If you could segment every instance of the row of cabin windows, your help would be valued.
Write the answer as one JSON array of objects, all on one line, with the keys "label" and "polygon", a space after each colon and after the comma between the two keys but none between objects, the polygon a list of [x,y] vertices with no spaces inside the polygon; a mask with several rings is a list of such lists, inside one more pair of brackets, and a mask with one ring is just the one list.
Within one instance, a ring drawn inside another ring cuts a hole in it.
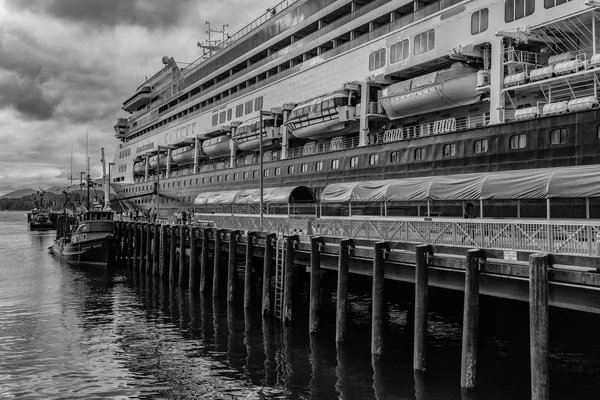
[{"label": "row of cabin windows", "polygon": [[131,152],[131,148],[128,149],[120,151],[119,156],[120,159],[130,156]]},{"label": "row of cabin windows", "polygon": [[[263,95],[253,100],[249,100],[244,104],[240,104],[236,106],[236,118],[252,113],[254,109],[254,111],[260,111],[263,107]],[[233,120],[233,109],[231,108],[217,113],[212,116],[212,126],[214,126]]]},{"label": "row of cabin windows", "polygon": [[[523,18],[532,14],[535,10],[535,0],[506,0],[505,5],[505,22],[511,22]],[[429,51],[433,49],[435,44],[435,30],[430,30],[414,36],[414,55],[418,55]],[[473,13],[471,17],[471,34],[474,35],[484,32],[488,29],[489,21],[489,10],[485,8]],[[390,63],[393,64],[407,59],[409,55],[409,40],[405,39],[390,45]],[[380,49],[370,54],[369,63],[369,70],[375,70],[384,67],[386,63],[386,49]],[[570,0],[544,0],[544,7],[548,9],[569,2]]]},{"label": "row of cabin windows", "polygon": [[[231,180],[236,181],[242,179],[247,181],[250,177],[255,178],[259,177],[259,170],[241,172],[239,173],[229,174],[206,177],[201,179],[202,184],[226,182]],[[569,132],[567,128],[558,128],[550,131],[549,138],[549,142],[554,145],[564,144],[568,142],[568,138]],[[514,150],[526,148],[527,142],[527,134],[523,133],[510,136],[509,141],[510,148]],[[489,149],[489,139],[478,139],[473,142],[473,152],[477,154],[487,153]],[[448,143],[443,146],[441,155],[445,158],[454,157],[457,153],[457,148],[456,143]],[[424,160],[427,151],[424,147],[414,148],[413,155],[415,161]],[[276,167],[273,169],[267,169],[263,170],[264,177],[273,176],[281,176],[281,167]],[[182,181],[163,183],[161,188],[166,188],[186,186],[187,180]],[[390,154],[390,163],[397,163],[401,162],[401,151],[392,151]],[[368,159],[369,165],[373,166],[379,164],[379,153],[370,154]],[[359,166],[359,159],[357,155],[350,158],[350,168],[355,168]],[[330,161],[330,166],[332,170],[337,170],[340,166],[340,159],[335,159]],[[323,170],[324,166],[324,161],[317,161],[314,165],[314,170],[318,172]],[[309,163],[300,164],[299,172],[303,174],[309,172]],[[287,174],[292,175],[296,173],[296,165],[289,165],[287,168]],[[150,186],[134,188],[134,191],[150,190]],[[600,138],[600,124],[597,130],[597,137]],[[200,177],[194,180],[197,186],[200,182]],[[189,182],[190,187],[193,181],[191,178]],[[132,190],[126,189],[125,192]]]}]

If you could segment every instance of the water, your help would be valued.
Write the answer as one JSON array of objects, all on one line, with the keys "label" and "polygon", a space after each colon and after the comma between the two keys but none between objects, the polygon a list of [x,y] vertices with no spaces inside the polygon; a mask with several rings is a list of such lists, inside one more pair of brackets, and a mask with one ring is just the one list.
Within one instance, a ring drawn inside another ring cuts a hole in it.
[{"label": "water", "polygon": [[[411,285],[391,283],[386,286],[389,316],[385,338],[385,357],[373,365],[370,355],[370,281],[351,275],[351,303],[348,344],[342,349],[336,349],[334,338],[335,276],[325,276],[327,303],[322,317],[323,331],[317,336],[308,335],[307,297],[304,292],[292,328],[284,329],[277,323],[262,320],[258,309],[246,313],[238,302],[230,306],[221,301],[212,301],[125,270],[81,269],[57,262],[47,251],[55,232],[28,232],[24,213],[0,211],[0,398],[54,399],[91,398],[322,399],[394,399],[459,400],[462,293],[432,290],[430,299],[428,372],[423,376],[414,376],[412,370],[412,325],[408,310],[413,294]],[[530,398],[527,306],[521,303],[482,298],[478,399],[526,399]],[[551,399],[595,399],[600,389],[600,347],[597,343],[600,321],[598,317],[564,310],[551,310]]]}]

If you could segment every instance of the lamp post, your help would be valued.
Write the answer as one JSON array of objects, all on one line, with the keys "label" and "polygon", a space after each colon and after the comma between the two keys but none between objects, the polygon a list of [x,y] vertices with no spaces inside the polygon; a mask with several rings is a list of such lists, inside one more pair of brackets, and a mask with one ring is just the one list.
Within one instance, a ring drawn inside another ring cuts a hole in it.
[{"label": "lamp post", "polygon": [[263,229],[263,203],[264,181],[263,158],[263,113],[267,114],[263,110],[259,110],[259,163],[260,177],[259,182],[260,200],[259,205],[260,209],[259,224],[259,228],[262,233]]}]

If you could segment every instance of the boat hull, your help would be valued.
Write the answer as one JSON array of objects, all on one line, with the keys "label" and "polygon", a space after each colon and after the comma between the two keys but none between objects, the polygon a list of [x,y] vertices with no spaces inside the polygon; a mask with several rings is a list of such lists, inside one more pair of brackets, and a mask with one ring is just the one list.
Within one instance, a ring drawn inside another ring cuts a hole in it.
[{"label": "boat hull", "polygon": [[60,238],[56,239],[50,249],[50,252],[60,260],[72,265],[83,266],[108,266],[116,263],[116,255],[118,246],[118,242],[112,235],[107,237],[74,243],[64,238]]},{"label": "boat hull", "polygon": [[207,141],[203,142],[202,147],[203,151],[211,158],[216,158],[228,155],[230,152],[230,137],[226,136],[220,136]]},{"label": "boat hull", "polygon": [[337,136],[342,135],[356,131],[358,131],[359,123],[358,121],[349,121],[341,122],[338,117],[336,117],[328,121],[313,122],[309,121],[307,126],[304,126],[293,129],[292,134],[295,137],[299,139],[312,139],[331,138]]},{"label": "boat hull", "polygon": [[53,222],[51,221],[42,222],[30,221],[29,224],[29,230],[32,231],[44,231],[51,230],[55,229]]}]

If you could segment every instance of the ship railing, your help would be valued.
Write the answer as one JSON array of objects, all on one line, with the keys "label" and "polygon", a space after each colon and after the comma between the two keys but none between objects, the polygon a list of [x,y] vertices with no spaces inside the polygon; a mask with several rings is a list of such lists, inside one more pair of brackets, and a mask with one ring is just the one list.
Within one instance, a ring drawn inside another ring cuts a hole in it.
[{"label": "ship railing", "polygon": [[[587,221],[583,222],[567,221],[527,220],[469,219],[406,217],[307,217],[308,228],[304,234],[337,237],[405,242],[418,244],[423,243],[470,248],[479,248],[512,251],[545,252],[557,254],[600,256],[600,221]],[[196,213],[200,219],[211,219],[219,228],[255,230],[259,229],[260,219],[259,215],[239,214],[208,214]],[[296,223],[290,219],[288,215],[270,215],[264,215],[263,230],[270,232],[284,231],[292,232]]]},{"label": "ship railing", "polygon": [[548,56],[544,54],[537,53],[525,51],[515,49],[513,46],[509,46],[504,52],[504,63],[510,65],[533,66],[540,66],[546,64],[548,60]]},{"label": "ship railing", "polygon": [[481,127],[489,124],[490,119],[489,112],[484,113],[450,118],[435,121],[419,125],[407,127],[389,129],[382,132],[378,132],[376,136],[376,140],[374,144],[386,143],[412,139],[425,136],[440,134]]},{"label": "ship railing", "polygon": [[353,137],[333,138],[332,140],[322,143],[315,143],[314,146],[307,146],[289,149],[287,153],[288,158],[292,158],[315,154],[326,153],[333,151],[339,151],[358,147],[359,143],[359,138],[355,136]]}]

